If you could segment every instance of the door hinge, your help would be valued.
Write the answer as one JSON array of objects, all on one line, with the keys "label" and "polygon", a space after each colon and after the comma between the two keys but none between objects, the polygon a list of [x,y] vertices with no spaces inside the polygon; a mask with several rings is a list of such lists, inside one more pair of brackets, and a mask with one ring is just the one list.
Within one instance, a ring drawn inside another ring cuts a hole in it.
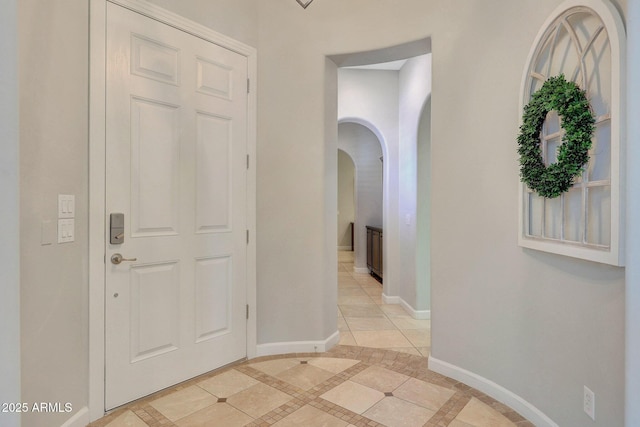
[{"label": "door hinge", "polygon": [[247,303],[246,308],[246,318],[248,321],[249,317],[249,306]]},{"label": "door hinge", "polygon": [[246,233],[246,243],[249,244],[249,231],[247,228]]},{"label": "door hinge", "polygon": [[247,78],[247,93],[250,93],[250,80],[251,79]]}]

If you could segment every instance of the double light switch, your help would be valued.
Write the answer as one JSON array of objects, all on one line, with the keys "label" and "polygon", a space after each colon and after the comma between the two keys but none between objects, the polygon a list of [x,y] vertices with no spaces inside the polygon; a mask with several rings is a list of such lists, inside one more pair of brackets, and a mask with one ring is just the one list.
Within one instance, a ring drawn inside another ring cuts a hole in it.
[{"label": "double light switch", "polygon": [[66,195],[58,194],[58,243],[66,243],[74,241],[75,233],[75,195]]}]

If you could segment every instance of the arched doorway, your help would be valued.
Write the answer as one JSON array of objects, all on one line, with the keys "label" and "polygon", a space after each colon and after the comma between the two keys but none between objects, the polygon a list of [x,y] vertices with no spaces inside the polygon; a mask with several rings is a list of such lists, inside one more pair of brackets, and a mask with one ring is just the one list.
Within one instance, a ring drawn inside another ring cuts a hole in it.
[{"label": "arched doorway", "polygon": [[338,222],[337,245],[339,251],[354,251],[354,227],[356,212],[355,178],[356,174],[355,165],[351,156],[343,150],[338,149]]},{"label": "arched doorway", "polygon": [[[354,230],[354,271],[361,273],[368,273],[366,259],[366,226],[383,227],[383,155],[381,144],[377,136],[366,127],[360,124],[348,122],[338,124],[338,151],[343,153],[352,159],[354,165],[353,188],[355,199],[353,216]],[[347,215],[342,215],[342,211],[339,207],[339,233],[344,234]],[[339,185],[340,181],[340,156],[339,158]],[[341,187],[338,191],[340,203],[340,195]],[[344,217],[344,224],[340,223]]]}]

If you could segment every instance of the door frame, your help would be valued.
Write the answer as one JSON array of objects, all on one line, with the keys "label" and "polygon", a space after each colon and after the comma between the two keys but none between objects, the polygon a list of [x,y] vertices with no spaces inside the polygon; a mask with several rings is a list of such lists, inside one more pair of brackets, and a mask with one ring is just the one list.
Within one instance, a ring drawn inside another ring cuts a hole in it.
[{"label": "door frame", "polygon": [[108,2],[121,6],[245,56],[248,62],[248,77],[251,82],[247,110],[247,150],[250,160],[247,175],[247,227],[250,238],[247,247],[246,275],[247,279],[247,303],[249,307],[247,326],[247,358],[254,358],[257,352],[256,291],[256,170],[257,49],[216,32],[207,27],[143,0],[90,0],[89,31],[89,187],[89,329],[89,415],[92,422],[105,414],[105,285],[106,265],[105,261],[106,193],[106,166],[105,161],[106,139],[106,93],[106,7]]}]

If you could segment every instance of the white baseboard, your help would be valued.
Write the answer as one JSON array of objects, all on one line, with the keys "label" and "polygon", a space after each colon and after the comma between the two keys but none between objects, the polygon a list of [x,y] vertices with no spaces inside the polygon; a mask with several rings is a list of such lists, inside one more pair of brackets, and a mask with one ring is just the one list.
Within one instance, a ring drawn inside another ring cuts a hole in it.
[{"label": "white baseboard", "polygon": [[89,408],[85,406],[79,410],[69,419],[60,427],[86,427],[90,423]]},{"label": "white baseboard", "polygon": [[370,273],[368,268],[366,267],[355,267],[355,265],[353,269],[355,273],[364,274],[368,274]]},{"label": "white baseboard", "polygon": [[430,310],[416,310],[400,297],[398,296],[388,296],[383,293],[382,295],[382,299],[385,304],[397,304],[402,306],[405,311],[415,319],[421,320],[425,320],[430,319]]},{"label": "white baseboard", "polygon": [[533,405],[514,393],[499,385],[477,374],[430,356],[428,363],[428,368],[433,371],[454,379],[483,392],[489,396],[510,407],[538,427],[558,427],[558,425]]},{"label": "white baseboard", "polygon": [[319,341],[305,341],[283,342],[260,344],[257,345],[256,357],[293,353],[304,353],[323,352],[327,351],[339,343],[340,337],[339,331],[337,331],[325,340]]},{"label": "white baseboard", "polygon": [[383,293],[382,295],[382,299],[385,304],[400,304],[401,298],[398,296],[389,296]]}]

